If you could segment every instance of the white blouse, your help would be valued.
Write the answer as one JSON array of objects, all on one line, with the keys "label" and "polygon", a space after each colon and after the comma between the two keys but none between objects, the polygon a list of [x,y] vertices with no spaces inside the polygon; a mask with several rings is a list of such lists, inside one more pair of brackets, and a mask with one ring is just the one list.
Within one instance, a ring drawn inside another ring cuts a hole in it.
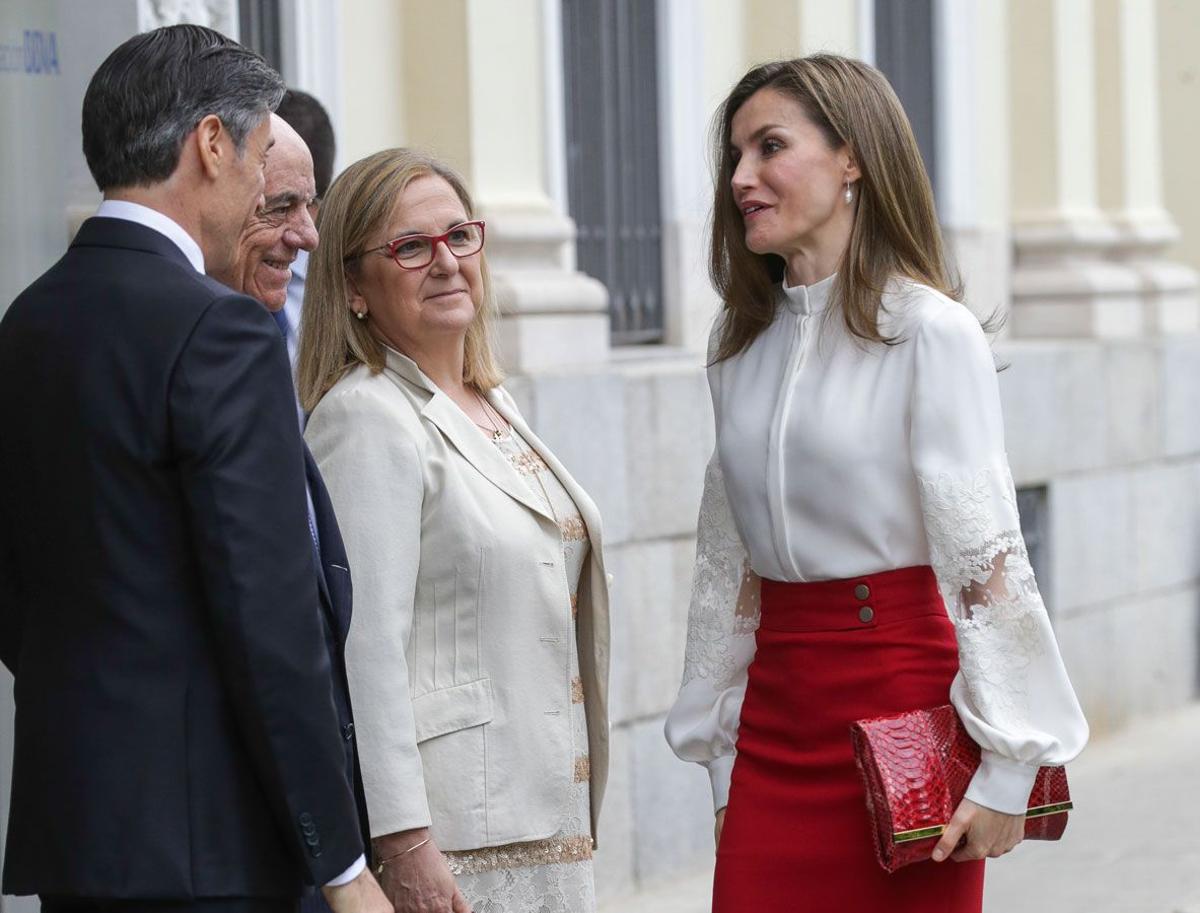
[{"label": "white blouse", "polygon": [[957,635],[961,665],[949,695],[968,731],[983,749],[983,760],[966,795],[978,804],[1010,814],[1024,813],[1038,765],[1067,763],[1087,742],[1088,728],[1066,673],[1024,546],[1005,449],[995,364],[980,324],[965,306],[913,281],[894,280],[883,295],[880,330],[899,344],[868,343],[850,336],[839,313],[827,306],[834,278],[807,287],[784,288],[775,319],[744,352],[708,369],[718,442],[706,476],[699,518],[697,552],[683,682],[665,726],[668,740],[678,756],[708,767],[717,809],[727,804],[739,719],[758,622],[758,577],[794,582],[848,578],[916,565],[932,565]]}]

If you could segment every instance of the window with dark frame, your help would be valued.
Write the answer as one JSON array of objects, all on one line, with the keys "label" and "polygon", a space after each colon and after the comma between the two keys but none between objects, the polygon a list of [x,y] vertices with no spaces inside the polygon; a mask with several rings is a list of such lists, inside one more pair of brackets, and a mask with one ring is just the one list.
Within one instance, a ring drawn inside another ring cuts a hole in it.
[{"label": "window with dark frame", "polygon": [[614,345],[662,342],[663,334],[656,3],[651,0],[562,0],[562,13],[568,204],[577,228],[577,268],[605,284],[610,296],[611,340]]},{"label": "window with dark frame", "polygon": [[935,66],[936,32],[934,0],[874,0],[875,63],[892,84],[909,118],[932,185],[937,189],[936,124]]},{"label": "window with dark frame", "polygon": [[1021,531],[1028,552],[1029,560],[1044,600],[1048,605],[1049,583],[1049,520],[1048,493],[1046,485],[1019,488],[1016,493]]},{"label": "window with dark frame", "polygon": [[260,54],[276,70],[282,72],[282,39],[280,17],[280,0],[238,0],[240,43]]}]

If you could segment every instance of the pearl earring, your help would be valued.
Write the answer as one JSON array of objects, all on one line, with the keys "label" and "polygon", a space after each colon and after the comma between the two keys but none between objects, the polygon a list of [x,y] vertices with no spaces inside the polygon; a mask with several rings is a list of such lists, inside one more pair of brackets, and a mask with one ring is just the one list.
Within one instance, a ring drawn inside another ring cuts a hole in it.
[{"label": "pearl earring", "polygon": [[365,310],[356,312],[356,316],[359,321],[362,321],[366,319],[367,313]]},{"label": "pearl earring", "polygon": [[844,199],[846,204],[851,204],[854,200],[854,195],[852,189],[851,189],[849,180],[847,178],[844,193]]}]

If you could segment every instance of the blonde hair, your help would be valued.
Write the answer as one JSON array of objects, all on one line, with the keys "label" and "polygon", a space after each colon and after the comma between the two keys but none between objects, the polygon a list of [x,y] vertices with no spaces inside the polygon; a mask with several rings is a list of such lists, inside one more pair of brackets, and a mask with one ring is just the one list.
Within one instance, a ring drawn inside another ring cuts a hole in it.
[{"label": "blonde hair", "polygon": [[848,147],[862,173],[857,188],[858,204],[848,244],[837,269],[833,295],[850,334],[871,342],[893,343],[897,340],[882,336],[878,320],[882,292],[889,279],[903,275],[961,302],[961,286],[950,278],[930,183],[907,117],[890,84],[878,70],[860,61],[830,54],[815,54],[807,57],[768,63],[753,68],[736,84],[719,110],[712,137],[717,165],[710,247],[710,276],[724,303],[724,319],[714,363],[741,353],[773,320],[778,300],[773,286],[784,274],[780,256],[755,254],[744,245],[744,219],[734,197],[731,182],[736,165],[731,152],[732,121],[739,108],[756,92],[769,88],[797,102],[833,150]]},{"label": "blonde hair", "polygon": [[[389,218],[398,198],[416,178],[433,175],[444,179],[460,198],[469,219],[474,218],[474,206],[461,178],[449,167],[418,150],[396,148],[381,151],[352,164],[336,178],[322,202],[317,221],[320,242],[309,262],[304,301],[304,318],[298,353],[297,384],[302,407],[311,412],[324,394],[352,369],[362,363],[378,374],[385,364],[385,348],[370,332],[366,321],[355,319],[349,307],[349,276],[360,267],[357,256],[365,252]],[[481,252],[482,297],[465,338],[464,382],[484,393],[502,382],[503,375],[497,363],[491,337],[496,305],[486,259]]]}]

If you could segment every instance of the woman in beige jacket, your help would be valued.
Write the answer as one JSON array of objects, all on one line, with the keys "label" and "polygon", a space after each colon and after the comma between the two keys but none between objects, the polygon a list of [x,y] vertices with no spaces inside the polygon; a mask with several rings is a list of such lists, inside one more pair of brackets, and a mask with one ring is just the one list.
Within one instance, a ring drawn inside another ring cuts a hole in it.
[{"label": "woman in beige jacket", "polygon": [[527,426],[501,382],[488,339],[493,304],[483,251],[484,231],[461,180],[445,166],[412,150],[394,149],[372,155],[348,168],[331,187],[319,213],[320,244],[310,261],[298,371],[303,406],[312,413],[305,433],[330,491],[352,567],[355,614],[345,650],[370,826],[381,884],[401,913],[526,909],[586,913],[594,909],[591,855],[607,768],[608,596],[595,505]]}]

